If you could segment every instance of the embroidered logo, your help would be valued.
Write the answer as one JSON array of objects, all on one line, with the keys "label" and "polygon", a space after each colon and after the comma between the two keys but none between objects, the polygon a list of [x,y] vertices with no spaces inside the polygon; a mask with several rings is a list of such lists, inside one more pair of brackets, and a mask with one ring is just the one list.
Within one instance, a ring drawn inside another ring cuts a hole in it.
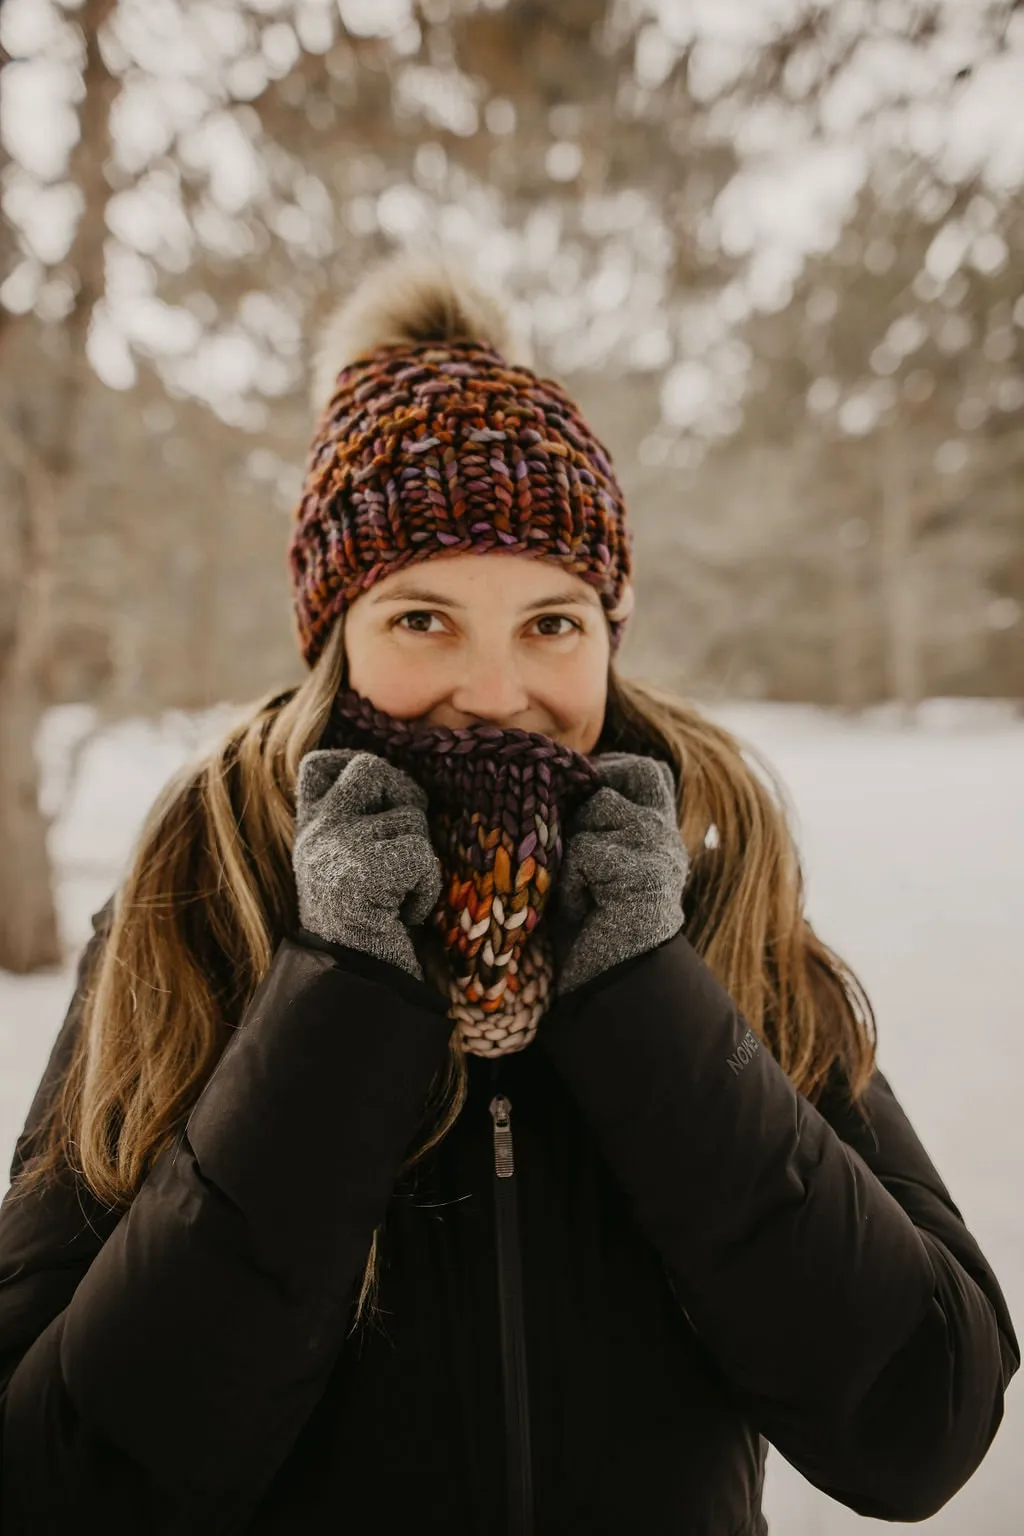
[{"label": "embroidered logo", "polygon": [[748,1029],[747,1033],[734,1053],[727,1058],[727,1064],[734,1075],[739,1074],[760,1048],[760,1041],[752,1029]]}]

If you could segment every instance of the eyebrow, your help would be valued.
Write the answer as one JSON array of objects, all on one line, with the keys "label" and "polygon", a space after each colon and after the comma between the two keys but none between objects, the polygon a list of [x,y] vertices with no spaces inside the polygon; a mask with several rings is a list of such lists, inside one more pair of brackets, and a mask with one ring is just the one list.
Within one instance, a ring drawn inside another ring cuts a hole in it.
[{"label": "eyebrow", "polygon": [[[466,606],[443,594],[428,589],[404,584],[388,592],[378,592],[371,599],[372,604],[400,601],[417,601],[447,607],[454,610],[461,610]],[[521,611],[528,612],[543,608],[562,606],[593,606],[594,598],[580,595],[575,591],[561,591],[524,605]]]}]

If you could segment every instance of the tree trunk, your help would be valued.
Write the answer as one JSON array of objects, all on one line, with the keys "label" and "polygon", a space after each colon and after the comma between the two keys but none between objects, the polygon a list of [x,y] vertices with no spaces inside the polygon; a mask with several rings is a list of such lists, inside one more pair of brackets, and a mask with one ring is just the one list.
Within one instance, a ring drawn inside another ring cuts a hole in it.
[{"label": "tree trunk", "polygon": [[25,400],[39,363],[28,364],[39,325],[33,315],[0,317],[0,374],[5,386],[0,404],[0,460],[3,466],[3,534],[14,554],[10,578],[9,622],[0,638],[0,967],[20,974],[61,961],[61,947],[47,840],[48,825],[40,804],[35,740],[46,705],[46,669],[52,643],[53,603],[61,498],[73,491],[82,400],[90,374],[84,346],[92,310],[103,289],[103,247],[109,187],[103,172],[109,148],[109,110],[117,86],[101,57],[98,33],[113,9],[114,0],[86,0],[77,19],[85,44],[84,93],[79,112],[80,137],[70,157],[69,177],[83,193],[84,208],[65,264],[78,279],[75,301],[63,327],[64,347],[28,410]]},{"label": "tree trunk", "polygon": [[863,560],[860,546],[850,525],[856,521],[851,519],[837,530],[834,548],[834,678],[835,700],[841,712],[854,715],[863,708],[865,702],[863,680],[864,644],[864,619],[861,574]]},{"label": "tree trunk", "polygon": [[20,471],[17,485],[6,499],[5,521],[15,536],[11,541],[17,551],[12,620],[0,658],[0,968],[19,973],[59,963],[62,954],[53,895],[47,841],[48,823],[40,805],[35,740],[45,707],[42,679],[48,643],[54,563],[53,497],[48,475],[22,439],[15,436],[5,416],[0,418],[0,445],[9,468]]},{"label": "tree trunk", "polygon": [[886,435],[882,448],[882,536],[881,540],[882,580],[886,621],[886,642],[887,680],[890,697],[899,702],[907,719],[912,718],[923,696],[921,641],[921,611],[918,562],[915,548],[913,506],[908,462],[902,446],[891,432]]},{"label": "tree trunk", "polygon": [[39,806],[37,766],[34,753],[35,738],[43,713],[42,701],[32,687],[15,682],[1,682],[0,693],[0,849],[0,969],[22,974],[61,962],[61,945],[52,889],[47,841],[47,822]]}]

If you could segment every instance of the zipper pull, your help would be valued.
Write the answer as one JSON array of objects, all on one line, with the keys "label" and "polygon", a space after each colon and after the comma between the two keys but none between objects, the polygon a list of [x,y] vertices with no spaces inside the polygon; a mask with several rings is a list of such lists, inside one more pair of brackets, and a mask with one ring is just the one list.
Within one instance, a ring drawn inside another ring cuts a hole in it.
[{"label": "zipper pull", "polygon": [[491,1100],[489,1108],[494,1124],[494,1143],[495,1171],[497,1178],[511,1178],[515,1171],[512,1133],[510,1123],[511,1103],[505,1095],[498,1094]]}]

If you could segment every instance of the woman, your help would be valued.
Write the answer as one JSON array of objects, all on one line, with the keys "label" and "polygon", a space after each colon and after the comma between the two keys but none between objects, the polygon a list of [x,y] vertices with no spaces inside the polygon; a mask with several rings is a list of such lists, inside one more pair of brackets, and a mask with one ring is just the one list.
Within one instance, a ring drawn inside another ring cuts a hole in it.
[{"label": "woman", "polygon": [[912,1522],[935,1512],[972,1475],[995,1435],[1020,1351],[999,1285],[880,1071],[867,1000],[803,917],[799,865],[779,807],[732,738],[679,699],[616,674],[614,658],[631,605],[631,540],[609,458],[560,388],[529,369],[493,302],[437,265],[401,258],[367,277],[331,328],[320,418],[290,550],[298,633],[310,676],[260,705],[161,795],[80,965],[78,988],[20,1140],[0,1226],[3,1531],[316,1533],[374,1524],[382,1532],[751,1535],[767,1530],[760,1508],[767,1441],[828,1495],[865,1515]]}]

